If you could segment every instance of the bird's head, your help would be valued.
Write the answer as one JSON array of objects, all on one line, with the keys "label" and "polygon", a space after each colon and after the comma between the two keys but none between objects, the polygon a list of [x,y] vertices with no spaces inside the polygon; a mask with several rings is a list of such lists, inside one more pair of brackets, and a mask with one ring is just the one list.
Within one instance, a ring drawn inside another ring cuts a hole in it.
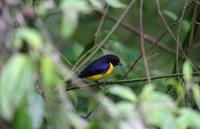
[{"label": "bird's head", "polygon": [[121,66],[120,60],[118,56],[112,55],[111,54],[107,56],[109,57],[107,58],[109,63],[112,63],[113,67],[114,66],[120,65]]}]

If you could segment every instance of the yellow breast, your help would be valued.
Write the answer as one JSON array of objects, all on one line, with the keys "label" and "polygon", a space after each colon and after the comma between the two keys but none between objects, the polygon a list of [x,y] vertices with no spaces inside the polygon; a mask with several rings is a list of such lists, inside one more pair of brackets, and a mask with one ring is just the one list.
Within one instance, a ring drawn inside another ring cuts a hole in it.
[{"label": "yellow breast", "polygon": [[113,72],[114,66],[110,63],[109,62],[110,65],[108,69],[105,73],[94,75],[90,77],[88,77],[88,79],[93,80],[98,80],[104,78],[108,76]]}]

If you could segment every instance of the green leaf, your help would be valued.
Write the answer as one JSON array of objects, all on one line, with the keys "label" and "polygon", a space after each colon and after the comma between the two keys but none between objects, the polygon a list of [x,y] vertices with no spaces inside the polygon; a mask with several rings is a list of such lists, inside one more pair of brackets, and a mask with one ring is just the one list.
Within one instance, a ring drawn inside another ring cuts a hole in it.
[{"label": "green leaf", "polygon": [[192,89],[194,99],[199,109],[200,109],[200,88],[197,84],[197,86],[193,86]]},{"label": "green leaf", "polygon": [[190,29],[190,25],[189,21],[185,20],[182,21],[183,28],[187,33]]},{"label": "green leaf", "polygon": [[20,105],[20,107],[17,112],[16,111],[15,117],[13,121],[13,129],[34,129],[31,122],[31,119],[28,113],[28,106],[26,102],[24,102],[24,103]]},{"label": "green leaf", "polygon": [[[155,91],[153,90],[153,86],[151,85],[147,85],[143,90],[141,95],[140,96],[142,99],[144,106],[145,109],[149,110],[151,108],[150,104],[151,106],[152,104],[152,108],[160,108],[158,107],[154,107],[155,104],[159,104],[156,106],[162,106],[164,108],[171,110],[171,111],[176,109],[176,107],[174,103],[171,98],[167,95],[160,92]],[[147,106],[148,105],[150,106]]]},{"label": "green leaf", "polygon": [[74,55],[75,53],[75,57],[79,57],[77,56],[81,55],[82,51],[84,50],[83,46],[79,43],[75,42],[72,47],[71,50],[72,48]]},{"label": "green leaf", "polygon": [[166,84],[174,88],[175,86],[176,92],[176,93],[180,95],[180,94],[184,94],[185,90],[184,92],[184,87],[182,86],[180,82],[175,79],[168,79],[166,82]]},{"label": "green leaf", "polygon": [[163,13],[167,16],[173,20],[176,20],[177,18],[176,14],[173,12],[168,10],[164,10]]},{"label": "green leaf", "polygon": [[36,49],[42,48],[43,43],[42,38],[40,34],[37,30],[31,28],[25,27],[20,27],[22,28],[18,28],[15,33],[15,35],[14,42],[17,48],[21,48],[23,44],[24,41],[33,48]]},{"label": "green leaf", "polygon": [[127,100],[134,102],[136,102],[137,98],[130,88],[124,86],[118,85],[116,85],[114,86],[110,88],[109,87],[109,92],[112,94]]},{"label": "green leaf", "polygon": [[[80,59],[81,57],[81,56],[87,52],[95,46],[94,42],[90,42],[92,43],[88,43],[85,47],[83,51],[81,53],[79,57]],[[92,52],[88,53],[89,54]]]},{"label": "green leaf", "polygon": [[183,65],[183,69],[184,79],[187,81],[191,81],[193,69],[192,68],[190,61],[185,61]]},{"label": "green leaf", "polygon": [[44,103],[40,95],[39,96],[36,92],[32,91],[26,99],[20,106],[20,107],[17,111],[15,115],[15,117],[13,121],[13,129],[40,129],[42,122],[42,121],[44,117]]},{"label": "green leaf", "polygon": [[87,1],[83,0],[79,1],[81,0],[63,0],[60,4],[62,10],[66,12],[66,11],[70,11],[69,12],[73,10],[78,11],[76,12],[86,13],[86,14],[90,12],[91,10],[91,9]]},{"label": "green leaf", "polygon": [[2,117],[7,120],[12,120],[13,116],[14,116],[15,112],[20,105],[25,99],[26,97],[30,92],[33,88],[34,79],[33,66],[32,62],[31,61],[28,56],[20,54],[19,54],[12,57],[5,66],[1,74],[0,79],[0,112]]},{"label": "green leaf", "polygon": [[49,87],[56,86],[58,80],[57,75],[57,74],[56,70],[55,65],[52,59],[46,56],[43,58],[42,57],[40,70],[41,72],[42,81],[44,85]]},{"label": "green leaf", "polygon": [[103,1],[95,0],[89,0],[91,3],[95,8],[95,9],[99,10],[103,9],[104,5]]},{"label": "green leaf", "polygon": [[147,96],[147,98],[153,94],[154,90],[154,89],[153,85],[148,85],[144,87],[142,91],[141,96],[142,98],[146,98]]},{"label": "green leaf", "polygon": [[120,117],[127,117],[129,113],[133,111],[135,107],[136,106],[132,103],[127,101],[121,101],[116,104],[116,108],[117,108],[120,115]]},{"label": "green leaf", "polygon": [[71,123],[73,123],[74,126],[78,129],[84,129],[88,126],[87,122],[76,114],[74,113],[68,113],[68,118],[70,119]]},{"label": "green leaf", "polygon": [[45,113],[44,108],[44,102],[41,96],[36,93],[37,92],[33,92],[29,95],[28,100],[28,107],[27,112],[28,110],[28,115],[30,116],[32,127],[35,129],[39,129],[42,123],[42,121],[44,117]]},{"label": "green leaf", "polygon": [[74,0],[63,0],[60,5],[60,7],[63,13],[60,26],[61,33],[63,37],[71,37],[75,30],[78,25],[78,21],[79,13],[89,13],[91,10],[89,4],[88,5],[87,1]]},{"label": "green leaf", "polygon": [[123,3],[118,0],[104,0],[108,5],[114,8],[125,8],[126,6],[127,5]]},{"label": "green leaf", "polygon": [[148,85],[143,89],[142,93],[140,97],[142,101],[140,102],[141,104],[141,111],[143,112],[145,120],[146,120],[148,124],[155,125],[160,128],[165,129],[176,129],[175,117],[174,112],[176,109],[176,107],[174,103],[170,97],[165,94],[158,92],[153,90],[153,86],[152,85]]},{"label": "green leaf", "polygon": [[177,121],[178,129],[186,129],[190,128],[199,129],[200,127],[200,121],[199,123],[200,119],[200,115],[199,112],[193,110],[189,108],[182,108],[181,110],[180,108],[179,114],[180,114],[178,118],[177,117]]},{"label": "green leaf", "polygon": [[147,121],[147,123],[150,123],[152,125],[156,125],[156,127],[158,127],[162,129],[177,129],[175,119],[175,114],[174,116],[173,112],[167,110],[161,107],[161,109],[158,104],[158,108],[152,109],[148,112],[145,113],[145,118]]},{"label": "green leaf", "polygon": [[65,37],[71,37],[75,30],[78,24],[78,14],[79,13],[75,12],[71,11],[73,12],[65,12],[65,13],[61,20],[61,24],[60,28],[62,36]]},{"label": "green leaf", "polygon": [[98,95],[98,99],[100,103],[101,100],[101,106],[104,108],[102,109],[107,111],[105,112],[110,112],[108,113],[112,114],[113,117],[118,117],[119,113],[117,109],[115,108],[116,106],[112,100],[104,96],[100,95]]},{"label": "green leaf", "polygon": [[38,16],[46,16],[50,13],[48,12],[56,8],[55,6],[57,5],[54,3],[56,1],[45,1],[39,0],[40,2],[40,4],[34,7],[35,9],[34,10]]}]

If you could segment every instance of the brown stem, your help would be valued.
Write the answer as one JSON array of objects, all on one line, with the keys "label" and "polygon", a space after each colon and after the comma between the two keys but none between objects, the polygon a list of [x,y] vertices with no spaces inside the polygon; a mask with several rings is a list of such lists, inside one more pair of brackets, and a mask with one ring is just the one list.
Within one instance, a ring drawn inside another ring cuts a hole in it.
[{"label": "brown stem", "polygon": [[148,81],[148,83],[151,83],[151,79],[149,70],[148,63],[146,55],[144,42],[143,33],[143,7],[144,1],[142,0],[140,0],[140,12],[139,10],[140,16],[140,21],[139,19],[140,27],[140,47],[144,63],[145,70]]},{"label": "brown stem", "polygon": [[[109,81],[103,82],[98,84],[98,86],[107,85],[122,84],[133,83],[144,82],[148,80],[147,78],[138,78],[136,79],[121,80],[113,81]],[[164,75],[155,77],[151,77],[151,80],[165,79],[170,78],[183,77],[183,74],[181,73],[177,74]],[[83,84],[85,85],[80,85],[77,87],[70,87],[66,89],[67,91],[79,89],[88,87],[97,86],[96,84]],[[200,72],[195,72],[191,74],[194,76],[200,76]]]},{"label": "brown stem", "polygon": [[105,7],[105,9],[103,11],[103,13],[99,24],[97,30],[95,34],[95,43],[96,45],[99,41],[98,40],[98,36],[100,32],[102,27],[105,20],[105,18],[108,12],[109,6]]},{"label": "brown stem", "polygon": [[[143,36],[144,34],[143,38],[150,43],[154,45],[156,44],[157,47],[172,55],[175,55],[175,53],[168,47],[163,44],[165,43],[163,43],[151,36],[143,32]],[[139,37],[140,35],[140,30],[136,27],[132,26],[125,22],[121,22],[120,25],[120,26],[129,31],[135,34]],[[117,20],[113,17],[107,14],[106,17],[106,18],[112,22],[117,22]],[[103,14],[103,12],[99,12],[102,14]]]}]

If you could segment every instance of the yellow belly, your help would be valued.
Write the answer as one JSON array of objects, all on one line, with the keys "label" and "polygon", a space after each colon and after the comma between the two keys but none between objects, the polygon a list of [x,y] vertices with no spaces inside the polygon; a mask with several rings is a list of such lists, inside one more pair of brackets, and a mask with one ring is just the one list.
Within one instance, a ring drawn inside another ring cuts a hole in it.
[{"label": "yellow belly", "polygon": [[109,62],[110,65],[108,69],[105,73],[94,75],[90,77],[88,77],[88,79],[93,80],[99,80],[108,76],[112,73],[114,68],[112,64],[110,63]]}]

